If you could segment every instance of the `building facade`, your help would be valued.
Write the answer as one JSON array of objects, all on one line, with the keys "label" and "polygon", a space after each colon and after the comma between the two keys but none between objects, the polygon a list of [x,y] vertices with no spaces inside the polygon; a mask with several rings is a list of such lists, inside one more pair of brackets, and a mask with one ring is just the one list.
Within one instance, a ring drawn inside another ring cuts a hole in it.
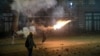
[{"label": "building facade", "polygon": [[[72,19],[76,21],[75,22],[73,25],[73,28],[77,28],[73,30],[75,30],[79,31],[79,28],[82,33],[82,31],[85,32],[83,31],[88,32],[99,32],[100,30],[100,8],[99,4],[100,6],[100,1],[98,0],[67,0],[68,3],[68,1],[72,3],[73,4],[69,5],[73,7],[69,9],[73,10],[71,12],[73,15],[70,16],[74,18]],[[76,24],[75,25],[75,23],[76,23]]]}]

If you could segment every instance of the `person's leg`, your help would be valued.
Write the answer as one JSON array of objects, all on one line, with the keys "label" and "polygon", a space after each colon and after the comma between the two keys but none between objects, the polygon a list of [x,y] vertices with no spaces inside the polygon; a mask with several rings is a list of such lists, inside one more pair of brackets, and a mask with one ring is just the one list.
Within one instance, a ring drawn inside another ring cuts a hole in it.
[{"label": "person's leg", "polygon": [[30,48],[29,51],[29,56],[32,56],[32,49],[34,48]]},{"label": "person's leg", "polygon": [[42,42],[43,44],[46,40],[46,36],[43,32],[43,36],[42,34],[43,37]]},{"label": "person's leg", "polygon": [[26,49],[28,50],[28,56],[30,56],[30,49]]}]

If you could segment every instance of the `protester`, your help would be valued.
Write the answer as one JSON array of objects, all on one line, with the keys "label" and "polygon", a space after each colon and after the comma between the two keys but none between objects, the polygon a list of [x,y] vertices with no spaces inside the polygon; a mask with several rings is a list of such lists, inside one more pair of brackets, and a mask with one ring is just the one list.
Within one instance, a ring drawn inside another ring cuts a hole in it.
[{"label": "protester", "polygon": [[46,40],[46,37],[45,32],[42,32],[42,37],[43,37],[42,42],[43,44]]},{"label": "protester", "polygon": [[28,56],[32,56],[32,51],[34,46],[36,49],[36,44],[34,42],[33,37],[34,37],[31,31],[27,37],[25,44],[26,49],[27,47],[28,52]]}]

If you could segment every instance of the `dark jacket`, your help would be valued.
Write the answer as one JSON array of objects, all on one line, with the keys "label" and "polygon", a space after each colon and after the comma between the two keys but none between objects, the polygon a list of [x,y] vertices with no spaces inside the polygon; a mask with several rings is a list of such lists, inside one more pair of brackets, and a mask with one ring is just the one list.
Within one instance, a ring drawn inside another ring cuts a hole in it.
[{"label": "dark jacket", "polygon": [[36,49],[36,45],[33,40],[33,34],[31,32],[27,37],[25,44],[25,47],[28,48],[33,48],[33,45]]}]

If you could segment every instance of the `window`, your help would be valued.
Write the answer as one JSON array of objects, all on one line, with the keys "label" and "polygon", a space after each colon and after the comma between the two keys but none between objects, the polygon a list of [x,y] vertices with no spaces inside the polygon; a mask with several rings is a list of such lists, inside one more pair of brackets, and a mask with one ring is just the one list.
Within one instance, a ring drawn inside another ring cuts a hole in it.
[{"label": "window", "polygon": [[89,4],[92,5],[96,4],[95,3],[95,0],[89,0]]},{"label": "window", "polygon": [[86,24],[85,22],[86,26],[85,26],[87,31],[91,31],[92,30],[91,26],[92,28],[92,16],[91,18],[92,14],[93,13],[88,13],[84,16],[86,16],[85,18],[86,20]]},{"label": "window", "polygon": [[85,20],[85,26],[87,31],[93,31],[91,30],[98,31],[100,30],[100,13],[87,13],[85,14],[85,18],[86,22]]},{"label": "window", "polygon": [[93,28],[97,31],[100,30],[100,13],[94,13],[94,24],[95,28]]}]

